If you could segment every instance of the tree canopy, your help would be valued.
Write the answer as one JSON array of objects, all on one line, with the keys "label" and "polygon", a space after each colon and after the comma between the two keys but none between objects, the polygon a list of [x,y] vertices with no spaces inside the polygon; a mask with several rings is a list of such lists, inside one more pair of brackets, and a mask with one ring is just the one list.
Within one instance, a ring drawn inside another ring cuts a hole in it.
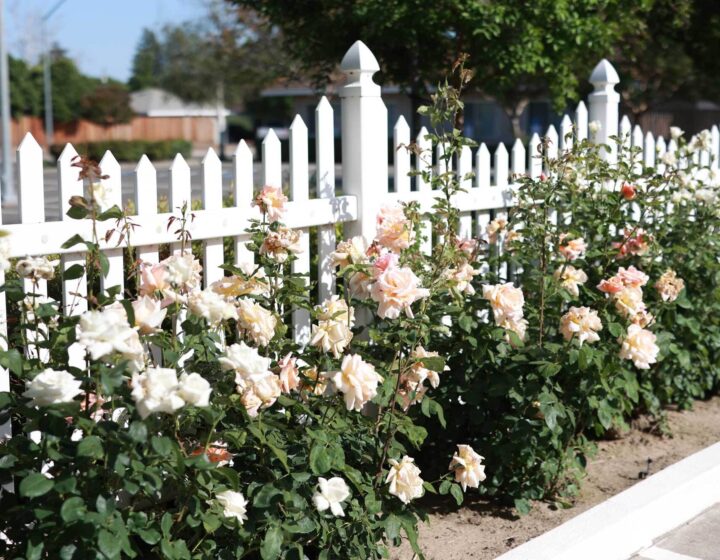
[{"label": "tree canopy", "polygon": [[[378,81],[391,82],[403,87],[416,102],[427,96],[430,87],[440,80],[452,62],[464,51],[470,55],[469,65],[475,72],[474,87],[498,101],[515,121],[529,100],[547,96],[557,109],[562,109],[585,93],[587,76],[600,58],[607,57],[629,72],[624,74],[629,88],[648,97],[659,77],[663,84],[670,83],[677,89],[706,81],[717,84],[720,74],[709,71],[717,67],[718,27],[711,0],[496,0],[479,2],[474,0],[347,0],[341,3],[330,0],[225,0],[230,5],[254,10],[281,30],[286,54],[293,57],[307,75],[324,81],[355,38],[361,38],[378,58],[382,71]],[[704,34],[692,38],[687,36],[688,29],[702,29]]]}]

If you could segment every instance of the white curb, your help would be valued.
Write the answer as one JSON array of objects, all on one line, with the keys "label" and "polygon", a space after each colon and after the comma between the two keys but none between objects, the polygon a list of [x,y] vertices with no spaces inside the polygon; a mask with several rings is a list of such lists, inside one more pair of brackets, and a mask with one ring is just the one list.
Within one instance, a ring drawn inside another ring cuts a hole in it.
[{"label": "white curb", "polygon": [[557,527],[500,556],[495,560],[625,560],[642,549],[651,545],[653,540],[693,518],[716,503],[720,502],[720,443],[717,443],[670,466]]}]

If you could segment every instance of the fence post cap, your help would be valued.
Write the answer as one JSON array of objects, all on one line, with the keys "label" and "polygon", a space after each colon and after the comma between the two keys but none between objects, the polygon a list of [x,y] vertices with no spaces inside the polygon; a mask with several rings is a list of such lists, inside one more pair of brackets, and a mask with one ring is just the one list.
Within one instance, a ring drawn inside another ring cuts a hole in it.
[{"label": "fence post cap", "polygon": [[376,58],[368,47],[362,41],[358,40],[348,49],[341,62],[341,70],[346,73],[355,72],[369,72],[374,73],[380,70],[378,62]]},{"label": "fence post cap", "polygon": [[606,59],[602,59],[594,68],[590,76],[589,80],[597,89],[601,89],[605,86],[618,84],[620,81],[619,75],[611,63]]}]

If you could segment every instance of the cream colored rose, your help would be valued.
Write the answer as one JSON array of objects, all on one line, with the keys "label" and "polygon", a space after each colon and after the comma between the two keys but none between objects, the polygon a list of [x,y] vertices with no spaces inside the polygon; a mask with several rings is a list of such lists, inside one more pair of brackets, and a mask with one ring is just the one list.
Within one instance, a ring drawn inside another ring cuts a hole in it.
[{"label": "cream colored rose", "polygon": [[143,262],[140,266],[140,279],[139,294],[143,296],[154,296],[157,292],[161,293],[171,288],[168,271],[164,263],[152,265]]},{"label": "cream colored rose", "polygon": [[272,312],[264,308],[255,301],[248,298],[243,298],[237,301],[237,318],[238,328],[242,336],[249,336],[257,346],[267,346],[274,336],[277,322],[276,318]]},{"label": "cream colored rose", "polygon": [[646,306],[643,300],[643,296],[642,289],[637,287],[627,287],[612,296],[617,311],[624,317],[630,319],[636,315],[646,310]]},{"label": "cream colored rose", "polygon": [[521,289],[514,287],[512,283],[503,283],[505,284],[487,285],[483,285],[483,297],[490,302],[493,312],[496,324],[500,326],[505,322],[522,319],[523,313],[524,297]]},{"label": "cream colored rose", "polygon": [[480,483],[486,479],[485,471],[485,467],[482,463],[484,458],[478,454],[469,445],[457,444],[458,450],[453,456],[448,469],[455,472],[455,479],[462,487],[463,491],[467,491],[467,487],[478,488]]},{"label": "cream colored rose", "polygon": [[421,497],[424,493],[423,482],[422,478],[420,477],[421,471],[414,463],[414,459],[408,456],[404,456],[400,462],[393,459],[389,460],[391,467],[385,482],[389,484],[389,492],[400,499],[403,503],[407,504],[414,499]]},{"label": "cream colored rose", "polygon": [[677,277],[676,271],[669,269],[663,273],[656,283],[655,287],[664,302],[671,302],[675,301],[685,286],[684,279]]},{"label": "cream colored rose", "polygon": [[187,292],[194,290],[200,286],[202,267],[197,259],[190,253],[183,255],[172,255],[159,263],[165,269],[167,274],[166,278],[168,283],[175,289],[180,291]]},{"label": "cream colored rose", "polygon": [[587,249],[586,241],[582,238],[578,238],[566,240],[570,234],[564,233],[559,236],[560,244],[558,248],[559,252],[567,259],[571,261],[583,257]]},{"label": "cream colored rose", "polygon": [[221,295],[228,297],[238,297],[250,295],[259,296],[269,296],[269,285],[263,280],[265,276],[264,271],[260,268],[261,272],[247,278],[238,275],[226,276],[211,284],[210,289]]},{"label": "cream colored rose", "polygon": [[94,361],[114,355],[118,355],[123,359],[128,360],[130,366],[135,372],[144,369],[145,359],[145,353],[137,331],[129,325],[125,310],[118,304],[113,304],[117,306],[106,308],[102,310],[89,310],[82,315],[76,328],[77,342],[85,347]]},{"label": "cream colored rose", "polygon": [[628,327],[626,336],[618,341],[621,343],[620,358],[625,359],[632,360],[635,366],[640,369],[649,369],[651,364],[656,363],[659,349],[656,343],[656,335],[636,324],[632,324]]},{"label": "cream colored rose", "polygon": [[345,356],[342,362],[340,371],[333,373],[330,378],[333,382],[336,389],[343,394],[347,410],[353,410],[360,411],[364,404],[376,396],[378,384],[384,379],[375,371],[374,366],[364,361],[358,354]]},{"label": "cream colored rose", "polygon": [[371,298],[379,304],[377,313],[380,318],[396,319],[403,310],[408,317],[414,317],[411,306],[414,302],[430,295],[429,290],[420,287],[420,281],[410,268],[404,267],[389,267],[377,277],[371,288]]},{"label": "cream colored rose", "polygon": [[272,406],[281,393],[281,385],[279,377],[271,373],[259,377],[255,377],[250,381],[248,381],[244,389],[240,390],[238,385],[238,390],[241,394],[241,401],[248,413],[252,417],[257,416],[259,409]]},{"label": "cream colored rose", "polygon": [[26,389],[22,396],[31,400],[27,406],[41,407],[72,402],[76,396],[82,393],[81,386],[82,381],[76,378],[71,374],[64,370],[56,370],[48,368],[37,374],[32,380],[26,382]]},{"label": "cream colored rose", "polygon": [[261,356],[256,349],[247,345],[243,342],[233,344],[226,349],[224,355],[217,359],[223,370],[236,372],[235,382],[238,387],[239,393],[243,390],[249,381],[263,377],[270,372],[271,359]]},{"label": "cream colored rose", "polygon": [[331,352],[335,358],[339,358],[354,336],[346,323],[341,321],[320,321],[317,325],[313,325],[311,335],[310,344],[319,348],[326,352]]},{"label": "cream colored rose", "polygon": [[318,480],[317,490],[313,497],[313,502],[317,510],[321,512],[330,509],[334,516],[344,517],[344,512],[342,504],[350,495],[350,490],[346,482],[340,477],[334,477],[327,479],[320,477]]},{"label": "cream colored rose", "polygon": [[475,295],[475,290],[472,284],[473,278],[481,272],[476,270],[466,261],[456,268],[450,269],[446,272],[445,276],[448,280],[453,288],[455,290],[459,293],[465,293],[469,295]]},{"label": "cream colored rose", "polygon": [[[506,317],[497,325],[504,329],[515,333],[521,341],[525,341],[528,326],[528,322],[525,318]],[[512,338],[506,335],[506,340],[514,346]]]},{"label": "cream colored rose", "polygon": [[89,194],[94,201],[101,212],[103,212],[111,208],[114,204],[113,188],[106,182],[91,183],[88,188]]},{"label": "cream colored rose", "polygon": [[277,231],[269,231],[260,248],[260,254],[264,255],[278,263],[282,263],[286,261],[291,254],[295,255],[303,252],[300,233],[301,232],[280,226]]},{"label": "cream colored rose", "polygon": [[626,269],[624,267],[620,267],[616,276],[622,283],[625,287],[641,287],[647,284],[649,278],[646,274],[632,266],[631,266]]},{"label": "cream colored rose", "polygon": [[353,238],[341,242],[337,245],[336,249],[331,255],[333,265],[342,269],[352,264],[366,264],[369,260],[367,255],[368,247],[366,240],[361,236],[354,236]]},{"label": "cream colored rose", "polygon": [[377,217],[377,231],[375,241],[380,245],[395,253],[399,253],[403,250],[408,248],[412,244],[414,237],[414,233],[412,229],[412,225],[405,215],[404,210],[399,204],[392,206],[386,206],[381,209]]},{"label": "cream colored rose", "polygon": [[486,232],[490,243],[495,243],[498,239],[499,235],[504,231],[507,225],[507,220],[503,218],[496,218],[489,223],[486,228]]},{"label": "cream colored rose", "polygon": [[363,272],[356,272],[349,276],[349,292],[351,297],[359,299],[366,299],[370,297],[372,283],[374,279]]},{"label": "cream colored rose", "polygon": [[161,330],[161,326],[166,314],[167,310],[162,308],[162,303],[154,298],[147,296],[143,296],[132,302],[135,324],[139,329],[142,334],[149,334],[157,332]]},{"label": "cream colored rose", "polygon": [[574,338],[578,340],[580,347],[585,342],[591,343],[599,340],[598,331],[602,330],[602,323],[596,311],[587,307],[571,307],[567,313],[561,317],[560,324],[560,331],[566,341],[570,341]]},{"label": "cream colored rose", "polygon": [[281,219],[286,210],[285,205],[289,199],[283,193],[281,188],[269,185],[265,185],[255,199],[253,205],[259,207],[263,213],[265,213],[269,222],[272,223]]},{"label": "cream colored rose", "polygon": [[[22,308],[26,314],[26,318],[28,322],[32,323],[36,322],[36,312],[42,304],[51,306],[55,309],[56,313],[59,312],[59,302],[52,298],[44,295],[28,294],[22,301]],[[58,316],[50,317],[37,318],[39,320],[47,322],[53,325],[57,325]]]},{"label": "cream colored rose", "polygon": [[587,275],[583,270],[577,269],[571,265],[568,264],[557,269],[554,274],[554,278],[559,282],[562,287],[575,297],[579,297],[579,285],[584,284],[588,279]]},{"label": "cream colored rose", "polygon": [[232,319],[236,319],[238,315],[236,307],[228,300],[210,289],[192,291],[188,296],[188,309],[191,314],[204,318],[210,326],[217,327],[223,322]]},{"label": "cream colored rose", "polygon": [[212,391],[209,382],[200,375],[196,373],[182,373],[179,379],[177,393],[187,404],[199,407],[204,407],[209,406],[209,398]]},{"label": "cream colored rose", "polygon": [[16,265],[16,271],[19,276],[25,278],[30,278],[34,280],[42,279],[49,280],[54,277],[55,269],[59,264],[59,260],[50,261],[44,256],[38,257],[27,257],[19,261]]}]

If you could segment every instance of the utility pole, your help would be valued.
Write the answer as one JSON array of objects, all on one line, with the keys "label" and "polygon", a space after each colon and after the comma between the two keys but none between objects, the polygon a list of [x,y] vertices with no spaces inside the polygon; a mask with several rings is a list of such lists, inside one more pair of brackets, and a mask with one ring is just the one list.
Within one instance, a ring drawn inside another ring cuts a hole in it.
[{"label": "utility pole", "polygon": [[51,65],[50,54],[48,44],[48,34],[46,24],[48,20],[60,7],[66,0],[59,0],[42,18],[43,48],[44,99],[45,129],[46,142],[48,150],[53,143],[54,137],[53,107],[52,100],[51,69]]},{"label": "utility pole", "polygon": [[0,120],[2,124],[2,194],[3,202],[7,205],[17,205],[17,195],[14,183],[11,154],[11,134],[9,76],[9,64],[5,33],[4,10],[4,0],[0,0]]}]

